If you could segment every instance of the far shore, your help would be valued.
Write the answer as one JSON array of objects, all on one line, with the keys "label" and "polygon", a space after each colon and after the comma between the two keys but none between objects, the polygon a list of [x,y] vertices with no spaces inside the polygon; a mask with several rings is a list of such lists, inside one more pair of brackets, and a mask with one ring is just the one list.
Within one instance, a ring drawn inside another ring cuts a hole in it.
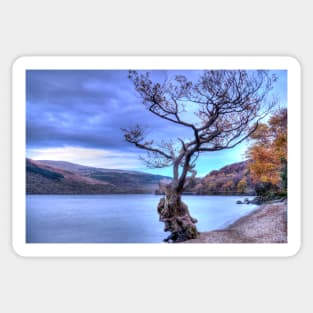
[{"label": "far shore", "polygon": [[186,241],[183,243],[287,243],[287,203],[285,202],[263,204],[255,210],[247,215],[239,219],[227,227],[223,229],[200,233],[198,238]]},{"label": "far shore", "polygon": [[[161,197],[166,195],[164,194],[159,194],[148,192],[124,192],[96,193],[55,193],[50,192],[52,193],[26,193],[26,196],[30,195],[73,195],[73,196],[77,195],[81,196],[82,195],[150,195],[159,196]],[[187,193],[183,193],[181,197],[188,196],[227,196],[251,198],[255,197],[255,195],[249,194],[245,194],[239,193],[241,194],[232,193],[224,194],[220,193],[212,194],[203,194]]]}]

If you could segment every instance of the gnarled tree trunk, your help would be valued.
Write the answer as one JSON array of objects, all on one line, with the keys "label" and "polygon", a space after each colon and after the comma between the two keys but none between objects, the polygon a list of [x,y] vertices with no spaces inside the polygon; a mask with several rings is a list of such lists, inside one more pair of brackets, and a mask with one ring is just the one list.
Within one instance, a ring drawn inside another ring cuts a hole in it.
[{"label": "gnarled tree trunk", "polygon": [[178,242],[182,242],[187,240],[197,238],[198,232],[195,224],[198,221],[189,214],[188,206],[181,200],[181,193],[177,189],[177,185],[173,182],[165,185],[160,185],[161,190],[165,193],[165,197],[161,198],[158,205],[157,209],[160,217],[160,221],[164,222],[165,226],[163,231],[168,231],[172,233],[163,241]]}]

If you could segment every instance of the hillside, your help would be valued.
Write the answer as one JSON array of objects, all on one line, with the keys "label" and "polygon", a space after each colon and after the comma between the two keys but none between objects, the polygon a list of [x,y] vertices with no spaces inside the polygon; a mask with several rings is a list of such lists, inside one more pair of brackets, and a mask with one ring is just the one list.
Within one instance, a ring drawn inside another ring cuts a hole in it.
[{"label": "hillside", "polygon": [[[26,163],[27,183],[27,193],[34,194],[94,194],[129,193],[153,193],[157,191],[159,186],[159,181],[168,177],[140,172],[132,171],[99,168],[81,165],[68,162],[44,160],[38,161],[27,159]],[[218,170],[211,171],[209,174],[202,178],[196,178],[191,181],[185,193],[205,195],[211,194],[216,195],[239,194],[254,194],[254,187],[251,181],[248,168],[248,161],[244,161],[226,166]]]},{"label": "hillside", "polygon": [[167,177],[159,175],[154,175],[140,172],[106,169],[90,167],[61,161],[37,161],[26,159],[27,193],[32,194],[97,194],[120,193],[154,193],[158,186],[159,181]]},{"label": "hillside", "polygon": [[254,187],[251,181],[249,173],[248,164],[249,161],[242,161],[244,162],[235,163],[224,167],[218,170],[211,171],[209,174],[202,178],[197,178],[192,181],[186,191],[191,193],[198,194],[254,194]]},{"label": "hillside", "polygon": [[79,175],[72,172],[44,164],[28,159],[26,161],[26,194],[79,194],[84,193],[86,194],[111,193],[116,187],[106,182],[102,182]]}]

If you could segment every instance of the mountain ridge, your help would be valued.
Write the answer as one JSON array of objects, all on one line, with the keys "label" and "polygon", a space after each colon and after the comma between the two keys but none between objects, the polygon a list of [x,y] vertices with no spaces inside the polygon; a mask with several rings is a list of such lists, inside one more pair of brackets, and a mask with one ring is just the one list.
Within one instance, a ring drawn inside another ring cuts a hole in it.
[{"label": "mountain ridge", "polygon": [[[160,194],[159,187],[160,180],[165,179],[171,179],[170,177],[135,171],[107,169],[82,165],[64,161],[40,160],[36,160],[26,159],[26,190],[28,194],[108,194],[153,193]],[[186,188],[185,193],[199,195],[254,194],[254,186],[251,180],[249,172],[249,161],[243,161],[224,166],[218,170],[214,170],[203,177],[197,177],[191,180]]]},{"label": "mountain ridge", "polygon": [[142,193],[154,193],[157,188],[160,180],[168,177],[160,175],[156,175],[134,171],[107,169],[93,167],[81,165],[69,162],[62,161],[36,160],[26,159],[26,192],[29,194],[87,194]]},{"label": "mountain ridge", "polygon": [[48,165],[53,166],[64,169],[68,167],[68,170],[76,171],[80,171],[80,169],[84,169],[89,170],[87,169],[94,170],[99,170],[107,172],[115,172],[141,174],[145,174],[149,175],[149,173],[142,172],[138,171],[129,170],[113,169],[104,168],[85,165],[80,164],[67,161],[46,160],[36,160],[37,162]]}]

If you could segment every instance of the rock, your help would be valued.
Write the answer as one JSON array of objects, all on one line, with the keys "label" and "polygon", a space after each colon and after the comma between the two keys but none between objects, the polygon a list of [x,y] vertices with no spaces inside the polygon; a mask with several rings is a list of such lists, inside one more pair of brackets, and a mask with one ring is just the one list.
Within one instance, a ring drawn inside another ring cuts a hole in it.
[{"label": "rock", "polygon": [[237,199],[236,204],[243,204],[243,202],[239,200],[238,201]]},{"label": "rock", "polygon": [[249,204],[250,202],[248,198],[245,198],[244,200],[244,204]]},{"label": "rock", "polygon": [[264,202],[261,197],[256,197],[252,200],[250,200],[250,204],[253,204],[260,205]]}]

